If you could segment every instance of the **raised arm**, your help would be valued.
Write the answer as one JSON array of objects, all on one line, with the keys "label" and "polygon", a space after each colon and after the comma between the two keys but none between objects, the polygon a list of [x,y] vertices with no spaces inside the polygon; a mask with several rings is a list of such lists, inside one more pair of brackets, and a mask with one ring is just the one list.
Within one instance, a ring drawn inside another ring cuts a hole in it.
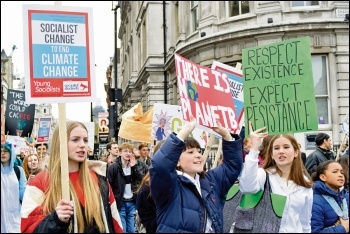
[{"label": "raised arm", "polygon": [[206,174],[206,177],[212,182],[222,186],[216,186],[217,192],[220,198],[225,199],[226,195],[228,191],[236,180],[240,173],[242,169],[242,150],[243,148],[242,143],[244,136],[244,128],[242,128],[240,135],[234,134],[230,134],[229,130],[223,127],[219,121],[217,121],[217,127],[211,128],[220,135],[222,136],[222,149],[223,159],[221,164],[214,168],[209,170]]},{"label": "raised arm", "polygon": [[182,140],[186,139],[189,135],[194,129],[196,125],[196,119],[192,116],[191,115],[190,121],[185,121],[185,124],[184,125],[179,132],[177,136],[179,138]]},{"label": "raised arm", "polygon": [[259,151],[258,151],[261,139],[268,136],[268,132],[263,132],[267,127],[260,128],[253,132],[251,122],[249,122],[249,129],[251,141],[252,145],[248,155],[246,155],[244,164],[242,172],[239,178],[240,189],[242,193],[255,193],[260,190],[263,189],[266,178],[266,175],[263,169],[258,168],[258,155]]},{"label": "raised arm", "polygon": [[178,134],[172,133],[165,141],[160,148],[155,154],[152,158],[152,164],[149,169],[150,173],[151,181],[150,186],[152,195],[158,208],[164,206],[171,197],[176,194],[177,184],[176,185],[177,177],[176,167],[181,154],[185,145],[184,139],[186,139],[195,127],[196,123],[196,120],[192,115],[190,123],[186,121],[184,125]]}]

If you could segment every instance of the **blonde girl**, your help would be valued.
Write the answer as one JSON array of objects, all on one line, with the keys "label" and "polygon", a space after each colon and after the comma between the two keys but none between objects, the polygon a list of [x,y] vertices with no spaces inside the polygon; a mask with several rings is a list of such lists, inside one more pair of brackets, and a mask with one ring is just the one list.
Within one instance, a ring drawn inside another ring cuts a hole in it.
[{"label": "blonde girl", "polygon": [[76,121],[67,121],[67,138],[69,181],[70,201],[62,199],[62,192],[61,185],[62,181],[61,170],[59,131],[58,125],[53,134],[51,144],[48,170],[44,170],[32,179],[28,184],[24,197],[21,215],[22,219],[21,232],[61,233],[106,232],[122,232],[121,224],[115,201],[114,196],[105,176],[106,168],[106,163],[99,161],[92,161],[87,159],[88,141],[88,133],[84,124]]}]

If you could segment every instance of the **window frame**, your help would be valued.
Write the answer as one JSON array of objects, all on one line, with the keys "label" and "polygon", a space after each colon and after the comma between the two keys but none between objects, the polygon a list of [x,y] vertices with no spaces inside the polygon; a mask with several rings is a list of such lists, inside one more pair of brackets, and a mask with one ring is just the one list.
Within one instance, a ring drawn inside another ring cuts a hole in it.
[{"label": "window frame", "polygon": [[[198,30],[199,22],[198,9],[199,5],[199,1],[190,1],[190,5],[191,19],[191,28],[192,30],[190,31],[194,32]],[[197,3],[195,6],[195,2]]]},{"label": "window frame", "polygon": [[[317,114],[318,120],[318,126],[323,129],[330,128],[332,125],[331,105],[330,98],[330,79],[329,66],[329,62],[328,55],[326,54],[312,54],[311,57],[311,61],[313,69],[313,80],[314,78],[314,70],[316,67],[316,65],[313,59],[314,58],[317,56],[322,57],[320,58],[325,57],[325,70],[326,74],[324,74],[326,77],[326,83],[327,87],[326,90],[326,94],[315,94],[316,104],[318,99],[326,98],[327,102],[327,119],[324,124],[320,123],[319,118],[321,117],[318,112]],[[315,81],[314,84],[314,88],[316,89],[315,85]]]},{"label": "window frame", "polygon": [[[321,1],[318,1],[318,5],[306,5],[306,2],[312,2],[310,1],[290,1],[290,5],[291,9],[295,9],[306,8],[319,8],[321,5]],[[302,2],[305,4],[302,6],[293,6],[293,2]]]},{"label": "window frame", "polygon": [[[229,18],[245,16],[249,14],[251,14],[251,10],[252,10],[250,6],[250,1],[246,1],[248,2],[249,12],[247,13],[242,13],[242,1],[226,1],[225,4],[226,2],[225,6],[227,10],[226,11],[227,17]],[[237,15],[233,15],[233,13],[230,14],[230,3],[233,2],[238,2],[239,6],[238,8],[239,12],[239,14]]]}]

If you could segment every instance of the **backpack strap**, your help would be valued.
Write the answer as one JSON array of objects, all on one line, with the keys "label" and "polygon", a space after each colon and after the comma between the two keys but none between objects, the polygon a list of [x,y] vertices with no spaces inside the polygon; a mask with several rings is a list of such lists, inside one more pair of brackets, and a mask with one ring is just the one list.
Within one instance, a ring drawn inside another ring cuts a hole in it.
[{"label": "backpack strap", "polygon": [[342,203],[340,207],[339,205],[333,197],[326,195],[322,195],[325,199],[330,205],[338,216],[343,218],[343,219],[347,220],[349,216],[348,215],[348,209],[347,202],[345,198],[342,199]]},{"label": "backpack strap", "polygon": [[272,189],[269,180],[268,182],[269,189],[270,191],[270,195],[272,207],[274,211],[276,216],[280,218],[282,218],[283,212],[284,214],[284,209],[286,204],[287,198],[288,197],[283,195],[277,194],[272,192]]},{"label": "backpack strap", "polygon": [[242,194],[242,196],[240,202],[240,207],[243,208],[247,209],[256,207],[262,198],[264,194],[264,193],[267,189],[268,179],[268,174],[265,170],[266,175],[266,179],[264,185],[264,189],[260,190],[257,192],[253,194],[251,193]]},{"label": "backpack strap", "polygon": [[239,191],[239,186],[238,184],[234,184],[229,190],[226,196],[226,201],[228,201],[232,199]]},{"label": "backpack strap", "polygon": [[14,165],[14,170],[16,174],[18,181],[20,180],[20,170],[17,165]]}]

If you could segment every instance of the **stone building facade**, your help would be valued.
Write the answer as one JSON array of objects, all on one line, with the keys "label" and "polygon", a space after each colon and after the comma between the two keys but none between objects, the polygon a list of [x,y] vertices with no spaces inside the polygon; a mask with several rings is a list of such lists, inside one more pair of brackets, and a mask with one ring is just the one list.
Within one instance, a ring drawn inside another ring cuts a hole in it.
[{"label": "stone building facade", "polygon": [[[340,143],[344,135],[341,131],[341,125],[349,108],[349,3],[345,1],[119,1],[121,25],[118,32],[118,37],[121,41],[118,87],[122,89],[123,99],[117,109],[119,116],[140,101],[144,110],[148,110],[156,102],[176,105],[180,104],[177,88],[177,84],[174,57],[175,52],[188,59],[198,64],[210,67],[214,60],[232,66],[242,62],[242,49],[264,45],[294,38],[306,36],[310,37],[315,89],[319,122],[319,131],[329,133],[335,145]],[[311,139],[318,132],[312,133],[295,133],[295,135],[307,154],[315,147]]]},{"label": "stone building facade", "polygon": [[1,54],[1,142],[3,143],[5,140],[5,134],[6,136],[5,129],[5,118],[7,98],[8,89],[12,89],[13,87],[13,77],[14,77],[13,73],[14,67],[12,59],[12,55],[15,48],[15,46],[9,55],[7,55],[4,49],[2,49]]}]

